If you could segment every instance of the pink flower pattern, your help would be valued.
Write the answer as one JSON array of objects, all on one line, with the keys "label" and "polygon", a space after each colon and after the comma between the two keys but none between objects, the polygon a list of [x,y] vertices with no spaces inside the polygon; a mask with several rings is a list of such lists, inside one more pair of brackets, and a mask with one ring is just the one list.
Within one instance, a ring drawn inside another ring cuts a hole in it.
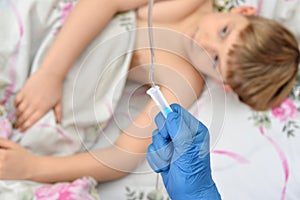
[{"label": "pink flower pattern", "polygon": [[8,119],[4,118],[0,119],[0,138],[7,139],[9,139],[11,135],[12,130],[12,126]]},{"label": "pink flower pattern", "polygon": [[83,177],[83,178],[75,180],[74,182],[68,183],[58,183],[53,185],[49,184],[46,184],[40,187],[36,190],[34,195],[37,200],[82,200],[80,199],[89,200],[94,200],[95,198],[91,195],[91,191],[94,187],[95,186],[94,182],[86,177]]},{"label": "pink flower pattern", "polygon": [[63,6],[61,16],[62,25],[63,24],[68,16],[72,10],[74,6],[74,2],[70,2]]},{"label": "pink flower pattern", "polygon": [[297,112],[297,108],[291,99],[287,98],[287,99],[283,101],[280,105],[272,109],[272,113],[274,117],[279,119],[281,123],[282,122],[286,122],[289,119],[294,119],[296,116]]}]

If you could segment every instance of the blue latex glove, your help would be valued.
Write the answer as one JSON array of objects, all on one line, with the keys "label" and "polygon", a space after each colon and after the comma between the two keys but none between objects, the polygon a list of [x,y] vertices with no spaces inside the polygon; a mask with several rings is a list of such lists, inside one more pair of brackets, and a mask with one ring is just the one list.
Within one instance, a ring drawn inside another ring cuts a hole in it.
[{"label": "blue latex glove", "polygon": [[156,117],[155,120],[158,130],[153,131],[152,142],[148,149],[147,159],[153,170],[159,173],[160,172],[165,186],[172,200],[186,200],[190,199],[195,200],[216,200],[221,199],[215,184],[211,176],[209,145],[209,133],[206,127],[183,108],[180,105],[174,104],[171,107],[173,112],[168,115],[166,120],[160,112]]}]

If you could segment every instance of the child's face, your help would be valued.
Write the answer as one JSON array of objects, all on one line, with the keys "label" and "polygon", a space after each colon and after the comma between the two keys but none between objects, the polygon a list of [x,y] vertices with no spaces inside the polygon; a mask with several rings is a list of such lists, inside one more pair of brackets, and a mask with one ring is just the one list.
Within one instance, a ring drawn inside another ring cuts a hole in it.
[{"label": "child's face", "polygon": [[214,13],[203,16],[198,22],[197,27],[192,27],[188,30],[191,37],[196,43],[205,49],[212,59],[214,63],[214,67],[219,71],[224,81],[226,77],[226,71],[227,67],[226,65],[228,57],[227,54],[234,44],[239,43],[239,33],[247,26],[249,22],[244,16],[240,14],[228,13]]}]

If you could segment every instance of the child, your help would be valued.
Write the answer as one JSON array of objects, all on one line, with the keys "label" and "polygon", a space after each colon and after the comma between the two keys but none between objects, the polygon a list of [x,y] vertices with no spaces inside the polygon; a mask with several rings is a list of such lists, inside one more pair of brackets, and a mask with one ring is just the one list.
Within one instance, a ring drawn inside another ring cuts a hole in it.
[{"label": "child", "polygon": [[[290,91],[295,78],[299,57],[296,41],[292,35],[276,23],[261,24],[262,18],[243,16],[254,14],[253,9],[246,7],[236,10],[229,14],[213,14],[211,1],[187,0],[179,0],[177,1],[158,1],[154,7],[154,26],[173,30],[185,34],[208,51],[225,82],[229,84],[238,94],[242,101],[259,110],[266,109],[276,105],[285,98],[286,94]],[[17,97],[15,103],[18,113],[16,127],[25,130],[52,108],[60,114],[61,89],[64,78],[78,56],[116,13],[137,8],[137,27],[146,27],[147,23],[146,15],[147,7],[140,7],[147,3],[145,0],[115,1],[81,0],[74,8],[52,46],[38,71],[31,76]],[[121,134],[113,146],[92,152],[98,157],[98,161],[88,152],[75,155],[60,157],[35,156],[13,143],[6,141],[0,141],[7,152],[9,162],[5,162],[1,168],[0,179],[28,179],[41,182],[53,182],[73,180],[79,177],[90,175],[100,182],[119,178],[134,169],[139,161],[144,158],[147,147],[151,141],[150,136],[155,127],[151,119],[158,111],[153,111],[154,103],[150,101],[140,115],[135,119],[130,127]],[[190,106],[200,95],[203,84],[202,76],[190,63],[178,56],[164,51],[157,51],[157,62],[163,66],[157,68],[155,80],[156,80],[169,103],[179,103],[186,107]],[[132,62],[131,71],[137,71],[133,78],[135,80],[148,83],[148,71],[137,67],[144,63],[149,63],[149,55],[148,51],[137,51]],[[280,80],[273,85],[272,80],[279,76]],[[178,46],[186,50],[185,44],[178,43]],[[279,30],[280,34],[274,33],[272,29]],[[256,62],[264,64],[256,68]],[[43,87],[39,85],[41,81],[46,83]],[[85,26],[85,30],[76,28]],[[270,78],[267,74],[275,73]],[[72,46],[72,50],[64,48]],[[62,121],[58,113],[58,121]],[[269,41],[275,46],[269,46]],[[64,55],[63,60],[58,56]],[[138,34],[137,41],[141,40]],[[30,168],[34,162],[34,168]],[[56,66],[55,71],[52,66]],[[264,66],[265,62],[268,66]]]}]

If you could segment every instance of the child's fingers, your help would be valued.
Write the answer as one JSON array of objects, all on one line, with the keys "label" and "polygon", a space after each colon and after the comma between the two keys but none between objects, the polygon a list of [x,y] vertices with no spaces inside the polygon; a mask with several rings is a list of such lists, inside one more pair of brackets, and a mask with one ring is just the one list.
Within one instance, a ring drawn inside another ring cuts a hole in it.
[{"label": "child's fingers", "polygon": [[18,119],[26,110],[27,108],[28,110],[28,105],[26,101],[22,100],[18,105],[16,108],[17,112],[16,114]]},{"label": "child's fingers", "polygon": [[59,101],[59,102],[54,108],[54,112],[56,120],[57,123],[61,123],[62,108],[61,101]]},{"label": "child's fingers", "polygon": [[17,116],[18,116],[17,120],[15,124],[15,128],[17,128],[23,125],[26,120],[30,118],[30,117],[34,112],[34,110],[30,107],[29,107],[23,112],[18,114]]},{"label": "child's fingers", "polygon": [[25,131],[39,120],[43,115],[41,112],[37,111],[35,111],[35,112],[31,114],[29,118],[24,121],[20,127],[20,131],[23,132]]},{"label": "child's fingers", "polygon": [[14,106],[17,107],[18,107],[18,106],[21,102],[23,98],[23,96],[21,92],[20,93],[19,92],[15,98],[14,102]]}]

